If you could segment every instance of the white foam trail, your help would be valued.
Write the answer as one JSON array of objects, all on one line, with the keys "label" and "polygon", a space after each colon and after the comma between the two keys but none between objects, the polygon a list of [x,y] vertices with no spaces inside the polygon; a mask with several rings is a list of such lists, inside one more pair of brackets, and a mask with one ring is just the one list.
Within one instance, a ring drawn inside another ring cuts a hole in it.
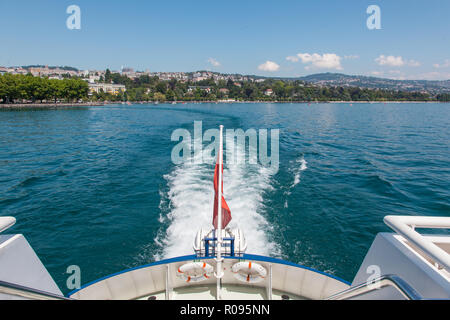
[{"label": "white foam trail", "polygon": [[[213,181],[215,158],[210,164],[193,164],[189,163],[178,166],[170,173],[165,176],[169,189],[167,195],[170,211],[166,217],[161,217],[162,220],[169,219],[169,226],[164,234],[155,239],[156,243],[164,247],[162,256],[157,258],[168,258],[183,255],[193,254],[192,246],[196,232],[201,228],[208,229],[212,228],[213,201],[214,197]],[[232,220],[229,227],[233,228],[238,227],[242,229],[247,240],[248,246],[247,252],[256,254],[269,255],[276,255],[278,250],[276,244],[268,242],[267,234],[271,228],[262,214],[264,212],[263,195],[264,191],[271,189],[271,177],[273,173],[270,168],[266,168],[259,165],[250,165],[246,163],[229,165],[225,162],[224,175],[224,195],[231,210]],[[245,157],[245,153],[238,151],[238,156]],[[167,206],[166,202],[162,201],[161,204]]]},{"label": "white foam trail", "polygon": [[[294,174],[294,180],[289,189],[283,193],[287,196],[291,195],[291,190],[300,183],[301,179],[301,173],[307,169],[307,162],[304,158],[303,156],[296,160],[293,166],[289,171]],[[288,202],[287,197],[284,204],[284,208],[288,208]]]},{"label": "white foam trail", "polygon": [[290,187],[292,188],[299,184],[300,182],[301,172],[306,170],[308,168],[307,165],[307,161],[302,157],[296,160],[296,165],[293,170],[294,174],[294,181],[292,186]]},{"label": "white foam trail", "polygon": [[[231,228],[238,227],[242,229],[247,240],[248,246],[247,252],[250,253],[266,255],[278,255],[278,248],[276,244],[269,241],[267,236],[270,234],[272,228],[262,214],[265,210],[263,200],[264,192],[273,189],[271,182],[271,177],[275,173],[273,169],[259,165],[241,164],[230,164],[224,172],[224,193],[232,213],[233,219],[230,223]],[[238,146],[239,149],[238,156],[241,160],[244,154],[242,146]]]}]

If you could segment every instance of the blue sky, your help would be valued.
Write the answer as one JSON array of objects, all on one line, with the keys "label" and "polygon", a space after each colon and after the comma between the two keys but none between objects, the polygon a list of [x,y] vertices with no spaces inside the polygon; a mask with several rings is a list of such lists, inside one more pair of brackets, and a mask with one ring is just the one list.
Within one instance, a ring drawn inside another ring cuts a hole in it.
[{"label": "blue sky", "polygon": [[[389,0],[379,1],[351,0],[267,1],[263,0],[195,1],[94,0],[1,0],[0,5],[0,65],[5,66],[34,64],[69,65],[84,69],[110,69],[119,70],[122,65],[140,70],[161,71],[192,71],[205,69],[227,73],[255,74],[270,76],[298,76],[321,72],[337,72],[378,76],[401,79],[450,79],[450,0]],[[67,7],[74,4],[81,8],[81,30],[70,30],[66,28]],[[377,4],[381,9],[381,30],[369,30],[366,25],[368,5]]]}]

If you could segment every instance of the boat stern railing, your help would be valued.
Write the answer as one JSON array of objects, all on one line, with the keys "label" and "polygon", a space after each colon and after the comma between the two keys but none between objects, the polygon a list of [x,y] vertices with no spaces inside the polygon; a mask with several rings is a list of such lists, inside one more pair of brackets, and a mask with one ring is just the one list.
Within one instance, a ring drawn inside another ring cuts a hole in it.
[{"label": "boat stern railing", "polygon": [[24,299],[37,300],[75,300],[73,299],[40,290],[27,287],[16,284],[0,281],[0,294],[5,294],[10,296],[19,297]]},{"label": "boat stern railing", "polygon": [[[218,244],[218,239],[215,237],[209,237],[211,238],[207,238],[203,239],[204,245],[204,252],[203,256],[202,253],[198,251],[197,255],[201,255],[206,258],[216,256],[216,247]],[[231,237],[225,237],[223,238],[222,239],[222,256],[233,257],[235,256],[235,239]]]},{"label": "boat stern railing", "polygon": [[5,231],[11,227],[16,223],[16,219],[13,217],[0,217],[0,233],[4,231]]},{"label": "boat stern railing", "polygon": [[411,216],[386,216],[384,219],[385,224],[387,225],[409,242],[418,248],[435,262],[439,269],[444,269],[448,272],[450,272],[450,257],[449,253],[439,247],[434,243],[417,232],[415,228],[440,229],[450,229],[450,217],[433,217]]},{"label": "boat stern railing", "polygon": [[377,279],[355,286],[333,295],[327,298],[326,300],[347,300],[358,297],[383,288],[388,287],[392,287],[396,289],[406,300],[423,300],[422,296],[412,287],[405,281],[399,277],[395,275],[384,275]]}]

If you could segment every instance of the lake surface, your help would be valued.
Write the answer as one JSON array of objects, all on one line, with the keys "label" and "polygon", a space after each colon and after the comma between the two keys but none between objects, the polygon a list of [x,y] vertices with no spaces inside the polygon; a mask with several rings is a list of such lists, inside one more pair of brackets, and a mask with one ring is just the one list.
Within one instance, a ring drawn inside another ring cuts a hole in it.
[{"label": "lake surface", "polygon": [[209,164],[174,164],[171,160],[172,149],[178,143],[170,141],[174,129],[184,128],[193,133],[194,121],[203,121],[203,130],[215,128],[220,124],[233,129],[280,129],[280,163],[278,171],[259,165],[242,164],[225,166],[224,191],[233,216],[231,226],[241,226],[248,240],[248,253],[270,255],[321,270],[351,281],[377,233],[390,230],[382,223],[385,215],[411,215],[450,216],[450,104],[252,104],[209,104],[109,106],[60,110],[0,112],[0,215],[17,217],[17,224],[8,232],[24,234],[62,290],[66,293],[67,266],[74,265],[80,266],[83,284],[112,273],[176,255],[192,254],[192,244],[197,229],[211,226],[213,193],[213,166]]}]

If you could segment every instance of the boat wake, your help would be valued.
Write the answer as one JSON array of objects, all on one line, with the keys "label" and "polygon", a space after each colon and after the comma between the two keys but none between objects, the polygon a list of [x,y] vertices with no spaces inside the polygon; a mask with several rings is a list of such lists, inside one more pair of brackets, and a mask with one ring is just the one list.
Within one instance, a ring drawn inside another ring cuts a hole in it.
[{"label": "boat wake", "polygon": [[301,176],[302,172],[309,168],[307,166],[307,161],[305,160],[303,156],[293,161],[291,161],[291,167],[289,171],[293,176],[294,178],[292,183],[289,187],[284,193],[286,197],[286,199],[284,205],[285,208],[288,208],[288,202],[287,197],[291,195],[292,189],[296,187],[300,182],[301,180]]},{"label": "boat wake", "polygon": [[300,182],[301,172],[306,170],[308,168],[307,166],[307,162],[304,158],[303,156],[295,161],[295,165],[292,170],[292,171],[294,174],[294,181],[290,188],[292,188],[299,184]]},{"label": "boat wake", "polygon": [[[160,221],[162,225],[161,231],[155,240],[160,249],[160,253],[155,255],[155,259],[159,259],[193,254],[192,244],[197,231],[201,228],[212,229],[212,220],[214,193],[213,183],[215,156],[201,164],[191,163],[186,163],[177,166],[168,174],[164,176],[167,183],[166,191],[161,192],[161,201],[160,206],[161,212]],[[271,178],[274,173],[272,169],[258,164],[254,165],[237,161],[236,165],[225,163],[224,170],[224,195],[231,210],[232,220],[229,225],[231,229],[238,227],[243,231],[247,240],[249,253],[265,255],[277,255],[277,245],[268,240],[271,228],[264,216],[265,211],[264,202],[264,192],[271,190]],[[244,160],[239,155],[245,156],[242,146],[238,146],[238,160]]]}]

